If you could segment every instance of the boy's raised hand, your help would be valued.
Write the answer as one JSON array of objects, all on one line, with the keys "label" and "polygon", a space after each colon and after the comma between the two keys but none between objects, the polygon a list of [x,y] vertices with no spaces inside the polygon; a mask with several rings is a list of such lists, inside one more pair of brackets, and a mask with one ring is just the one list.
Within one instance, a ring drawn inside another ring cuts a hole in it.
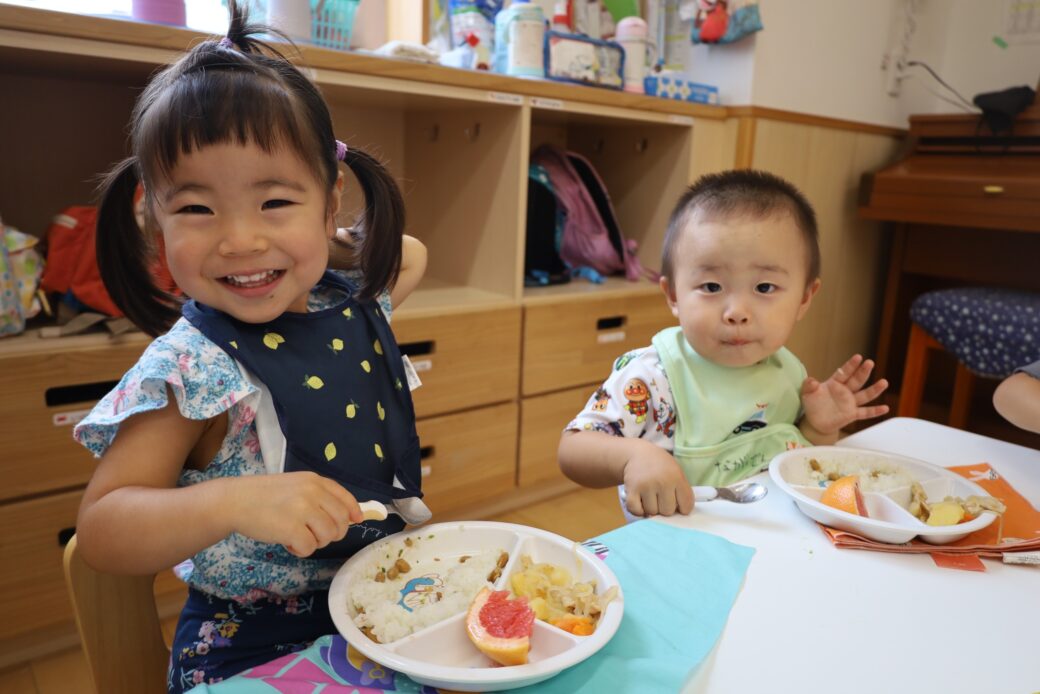
[{"label": "boy's raised hand", "polygon": [[822,383],[811,377],[806,378],[802,387],[802,404],[804,412],[802,427],[803,434],[815,444],[834,442],[840,429],[854,421],[880,416],[888,412],[888,405],[867,405],[887,389],[888,383],[884,378],[864,389],[875,363],[856,354],[834,372],[831,377]]}]

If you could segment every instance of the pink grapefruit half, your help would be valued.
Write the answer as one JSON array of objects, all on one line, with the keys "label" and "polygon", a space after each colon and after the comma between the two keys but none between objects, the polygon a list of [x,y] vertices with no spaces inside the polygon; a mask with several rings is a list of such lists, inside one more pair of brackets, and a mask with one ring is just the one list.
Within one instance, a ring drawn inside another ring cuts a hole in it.
[{"label": "pink grapefruit half", "polygon": [[511,598],[508,591],[491,591],[485,587],[475,597],[466,616],[467,635],[480,651],[501,665],[519,665],[527,663],[535,615],[525,598]]}]

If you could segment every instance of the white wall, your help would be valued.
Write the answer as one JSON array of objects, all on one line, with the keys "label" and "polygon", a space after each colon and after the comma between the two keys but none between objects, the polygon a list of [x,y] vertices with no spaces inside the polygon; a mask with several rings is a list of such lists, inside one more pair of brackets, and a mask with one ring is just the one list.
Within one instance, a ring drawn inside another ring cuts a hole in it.
[{"label": "white wall", "polygon": [[[888,96],[890,74],[881,68],[887,58],[890,65],[901,48],[907,0],[762,0],[760,8],[765,29],[751,38],[728,46],[690,46],[688,70],[693,80],[719,86],[723,103],[734,105],[749,104],[882,125],[905,127],[910,114],[956,112],[955,107],[938,96],[953,98],[921,67],[909,67],[897,97]],[[993,44],[992,37],[1002,35],[1006,0],[917,0],[916,24],[907,58],[926,62],[969,101],[975,94],[1025,84],[1035,88],[1040,77],[1040,43],[1012,44],[1005,49]]]},{"label": "white wall", "polygon": [[[1005,35],[1004,10],[1008,0],[952,0],[953,9],[949,13],[947,37],[940,74],[969,100],[976,94],[1025,84],[1036,89],[1040,78],[1040,37],[1033,43],[1010,43],[1006,49],[994,44],[992,37]],[[930,7],[929,16],[934,14]]]}]

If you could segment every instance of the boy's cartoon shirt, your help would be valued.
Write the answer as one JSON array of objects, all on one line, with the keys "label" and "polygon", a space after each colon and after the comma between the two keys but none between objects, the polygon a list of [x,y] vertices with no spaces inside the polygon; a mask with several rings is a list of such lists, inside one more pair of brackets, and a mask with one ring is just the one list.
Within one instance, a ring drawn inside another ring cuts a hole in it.
[{"label": "boy's cartoon shirt", "polygon": [[625,353],[615,361],[610,376],[593,394],[583,410],[567,425],[566,430],[585,430],[600,431],[611,435],[645,439],[669,451],[673,449],[675,414],[672,394],[659,357],[652,346]]},{"label": "boy's cartoon shirt", "polygon": [[[261,392],[231,357],[182,317],[168,332],[154,340],[120,381],[73,430],[75,438],[97,456],[103,455],[117,435],[120,424],[133,415],[166,407],[170,390],[182,415],[191,419],[209,419],[228,412],[228,431],[217,454],[204,471],[182,469],[177,486],[184,487],[210,479],[267,473],[255,422]],[[298,559],[280,545],[266,544],[235,533],[194,555],[187,583],[205,593],[245,602],[268,596],[287,597],[327,587],[343,559]],[[319,289],[311,294],[307,310],[316,311],[335,305],[342,297]],[[388,321],[391,314],[389,295],[384,292],[377,300]],[[360,281],[357,273],[341,273],[356,283]],[[185,518],[184,523],[199,522],[203,519]]]},{"label": "boy's cartoon shirt", "polygon": [[[598,431],[614,436],[644,439],[673,454],[693,484],[729,484],[762,470],[777,452],[808,443],[793,425],[800,415],[800,386],[806,370],[786,348],[755,365],[740,369],[729,369],[709,363],[688,348],[677,327],[657,335],[652,346],[634,350],[616,359],[610,377],[597,389],[581,412],[565,429],[571,431]],[[681,343],[686,351],[673,349],[670,343]]]}]

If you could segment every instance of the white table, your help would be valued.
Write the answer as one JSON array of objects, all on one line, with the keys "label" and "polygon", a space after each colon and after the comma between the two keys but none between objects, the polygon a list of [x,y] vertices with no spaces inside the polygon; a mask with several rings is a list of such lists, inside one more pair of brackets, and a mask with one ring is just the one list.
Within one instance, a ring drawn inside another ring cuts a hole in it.
[{"label": "white table", "polygon": [[[901,555],[835,548],[816,525],[763,474],[755,478],[770,486],[770,494],[761,502],[743,506],[720,501],[700,504],[691,516],[656,519],[671,525],[709,532],[757,549],[718,646],[686,683],[682,693],[820,692],[946,694],[1027,693],[1040,691],[1040,568],[1008,565],[985,559],[986,573],[938,568],[928,555]],[[988,462],[1035,506],[1040,504],[1040,452],[921,420],[895,417],[844,439],[838,445],[888,451],[947,466]]]}]

